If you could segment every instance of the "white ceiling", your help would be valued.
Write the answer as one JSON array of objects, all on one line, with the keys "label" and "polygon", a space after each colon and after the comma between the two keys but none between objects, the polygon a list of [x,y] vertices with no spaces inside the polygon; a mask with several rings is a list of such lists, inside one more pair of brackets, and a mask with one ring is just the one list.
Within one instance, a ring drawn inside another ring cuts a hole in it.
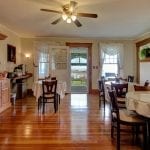
[{"label": "white ceiling", "polygon": [[0,24],[4,25],[18,34],[23,37],[46,36],[72,37],[80,37],[103,38],[133,38],[137,37],[142,34],[150,31],[150,0],[75,0],[78,4],[78,12],[95,13],[99,15],[97,19],[81,17],[78,18],[80,22],[81,22],[83,26],[79,28],[74,25],[74,23],[70,24],[65,23],[67,22],[62,21],[56,25],[51,25],[51,22],[60,17],[60,14],[53,13],[40,11],[41,8],[52,9],[57,10],[61,10],[61,5],[65,4],[69,2],[69,0],[0,0]]}]

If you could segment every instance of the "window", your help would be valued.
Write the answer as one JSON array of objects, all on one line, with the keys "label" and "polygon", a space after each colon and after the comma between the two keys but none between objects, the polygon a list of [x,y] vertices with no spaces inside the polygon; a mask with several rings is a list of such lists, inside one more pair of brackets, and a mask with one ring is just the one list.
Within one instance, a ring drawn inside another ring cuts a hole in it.
[{"label": "window", "polygon": [[39,78],[44,78],[49,75],[49,67],[50,69],[49,62],[49,54],[45,52],[41,52],[39,58]]},{"label": "window", "polygon": [[118,54],[114,55],[109,55],[104,53],[104,60],[102,68],[102,76],[116,76],[114,75],[118,74]]}]

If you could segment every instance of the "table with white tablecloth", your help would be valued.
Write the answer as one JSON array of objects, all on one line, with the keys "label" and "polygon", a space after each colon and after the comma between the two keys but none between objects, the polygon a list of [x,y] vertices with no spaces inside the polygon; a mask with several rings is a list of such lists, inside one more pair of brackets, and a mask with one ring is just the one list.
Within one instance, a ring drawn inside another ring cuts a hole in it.
[{"label": "table with white tablecloth", "polygon": [[126,106],[128,110],[130,110],[134,111],[141,116],[144,116],[142,117],[146,122],[147,131],[146,134],[147,132],[146,145],[145,150],[149,150],[150,148],[150,91],[131,91],[133,92],[128,92],[126,95]]},{"label": "table with white tablecloth", "polygon": [[132,91],[131,93],[131,91],[127,93],[126,96],[126,106],[128,110],[132,110],[136,111],[139,114],[146,117],[150,118],[150,91]]},{"label": "table with white tablecloth", "polygon": [[[33,94],[36,98],[36,101],[38,101],[38,99],[42,94],[42,81],[36,81],[33,86]],[[64,98],[67,86],[66,88],[66,82],[64,81],[58,81],[57,84],[57,92],[60,96],[61,99]]]}]

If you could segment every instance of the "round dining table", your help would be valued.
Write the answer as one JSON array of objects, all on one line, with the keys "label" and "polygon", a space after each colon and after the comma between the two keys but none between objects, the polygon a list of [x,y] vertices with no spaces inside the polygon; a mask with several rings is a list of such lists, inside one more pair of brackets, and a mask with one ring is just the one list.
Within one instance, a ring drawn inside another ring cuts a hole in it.
[{"label": "round dining table", "polygon": [[150,148],[150,91],[131,91],[133,92],[128,92],[126,95],[126,106],[128,110],[130,110],[134,111],[141,116],[142,116],[142,117],[146,122],[147,135],[146,142],[145,150],[149,150]]},{"label": "round dining table", "polygon": [[150,91],[131,91],[127,93],[126,96],[126,106],[128,110],[133,110],[140,115],[146,117],[150,119]]}]

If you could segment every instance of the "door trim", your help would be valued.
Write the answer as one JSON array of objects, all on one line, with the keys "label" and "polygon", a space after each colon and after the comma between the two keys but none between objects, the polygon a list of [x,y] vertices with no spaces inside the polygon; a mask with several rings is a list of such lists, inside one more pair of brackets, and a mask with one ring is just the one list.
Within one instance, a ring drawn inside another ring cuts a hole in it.
[{"label": "door trim", "polygon": [[69,46],[70,48],[83,47],[88,48],[88,67],[87,72],[89,81],[88,79],[88,93],[92,93],[92,43],[72,43],[66,42],[66,46]]}]

